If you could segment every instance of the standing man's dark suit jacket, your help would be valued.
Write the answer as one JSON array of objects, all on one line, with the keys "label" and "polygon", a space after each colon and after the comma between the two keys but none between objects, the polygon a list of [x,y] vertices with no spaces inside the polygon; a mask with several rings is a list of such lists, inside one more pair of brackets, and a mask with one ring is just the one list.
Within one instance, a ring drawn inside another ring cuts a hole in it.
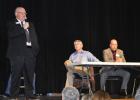
[{"label": "standing man's dark suit jacket", "polygon": [[[21,74],[25,75],[24,76],[24,80],[26,87],[25,85],[26,95],[28,96],[32,96],[33,94],[33,87],[32,82],[33,84],[33,78],[35,66],[36,57],[38,53],[39,49],[36,33],[34,27],[32,23],[29,23],[29,27],[28,30],[30,35],[31,41],[32,46],[27,46],[26,43],[27,41],[25,31],[23,27],[22,28],[20,24],[17,19],[8,23],[8,40],[9,42],[8,47],[7,56],[10,60],[11,66],[11,80],[10,91],[10,95],[13,96],[13,97],[18,95],[20,78]],[[24,73],[21,73],[22,72]]]},{"label": "standing man's dark suit jacket", "polygon": [[30,26],[28,30],[29,30],[30,38],[31,38],[31,42],[32,44],[31,49],[27,49],[30,48],[26,46],[26,37],[24,29],[21,27],[20,23],[17,22],[19,21],[15,20],[8,23],[8,39],[9,43],[8,46],[7,57],[10,58],[16,56],[36,56],[38,53],[39,49],[36,33],[34,27],[32,23],[29,23]]}]

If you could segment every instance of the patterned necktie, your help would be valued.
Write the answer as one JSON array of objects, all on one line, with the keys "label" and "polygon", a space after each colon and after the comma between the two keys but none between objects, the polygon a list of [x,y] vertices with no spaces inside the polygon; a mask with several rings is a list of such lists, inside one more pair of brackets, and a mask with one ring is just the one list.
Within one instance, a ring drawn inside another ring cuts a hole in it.
[{"label": "patterned necktie", "polygon": [[23,21],[21,21],[21,27],[23,27]]},{"label": "patterned necktie", "polygon": [[[29,44],[31,42],[29,33],[28,29],[24,29],[27,41]],[[23,27],[23,22],[21,22],[21,26]]]}]

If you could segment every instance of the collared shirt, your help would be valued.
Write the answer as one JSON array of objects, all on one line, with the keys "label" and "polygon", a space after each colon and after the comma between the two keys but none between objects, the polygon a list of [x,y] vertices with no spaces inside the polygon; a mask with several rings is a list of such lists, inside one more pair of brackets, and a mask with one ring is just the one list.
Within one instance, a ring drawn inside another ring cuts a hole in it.
[{"label": "collared shirt", "polygon": [[[88,51],[82,50],[79,52],[76,51],[70,55],[69,59],[72,63],[76,63],[89,62],[98,62],[99,60],[91,53]],[[83,67],[75,66],[76,71],[77,70],[81,70],[89,74],[89,72],[87,68],[85,67]]]},{"label": "collared shirt", "polygon": [[[17,19],[19,23],[21,26],[22,27],[23,27],[20,20],[18,19]],[[24,25],[25,23],[25,21],[21,21],[23,22]]]},{"label": "collared shirt", "polygon": [[69,60],[73,61],[72,62],[72,63],[76,63],[87,62],[99,62],[99,60],[91,53],[88,51],[82,50],[79,52],[76,51],[70,55]]}]

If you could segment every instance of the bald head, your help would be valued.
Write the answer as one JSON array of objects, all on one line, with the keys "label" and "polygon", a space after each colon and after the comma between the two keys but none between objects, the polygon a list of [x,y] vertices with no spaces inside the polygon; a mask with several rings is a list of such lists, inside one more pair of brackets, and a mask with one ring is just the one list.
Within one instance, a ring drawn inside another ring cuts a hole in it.
[{"label": "bald head", "polygon": [[110,42],[110,49],[114,51],[117,50],[118,46],[117,40],[116,39],[112,39]]},{"label": "bald head", "polygon": [[15,14],[16,18],[20,20],[20,21],[24,21],[26,18],[26,10],[22,7],[17,7],[15,10]]}]

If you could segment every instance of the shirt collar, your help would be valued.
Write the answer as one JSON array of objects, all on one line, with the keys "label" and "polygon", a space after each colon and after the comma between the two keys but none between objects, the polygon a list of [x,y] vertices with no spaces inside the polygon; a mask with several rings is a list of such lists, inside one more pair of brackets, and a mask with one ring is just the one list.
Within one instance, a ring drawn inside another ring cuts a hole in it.
[{"label": "shirt collar", "polygon": [[[21,22],[18,18],[17,20],[21,25]],[[25,21],[23,21],[23,24],[25,24]]]},{"label": "shirt collar", "polygon": [[80,54],[84,52],[84,50],[82,50],[79,52],[76,51],[75,53]]},{"label": "shirt collar", "polygon": [[112,53],[116,53],[116,49],[115,51],[111,50]]}]

